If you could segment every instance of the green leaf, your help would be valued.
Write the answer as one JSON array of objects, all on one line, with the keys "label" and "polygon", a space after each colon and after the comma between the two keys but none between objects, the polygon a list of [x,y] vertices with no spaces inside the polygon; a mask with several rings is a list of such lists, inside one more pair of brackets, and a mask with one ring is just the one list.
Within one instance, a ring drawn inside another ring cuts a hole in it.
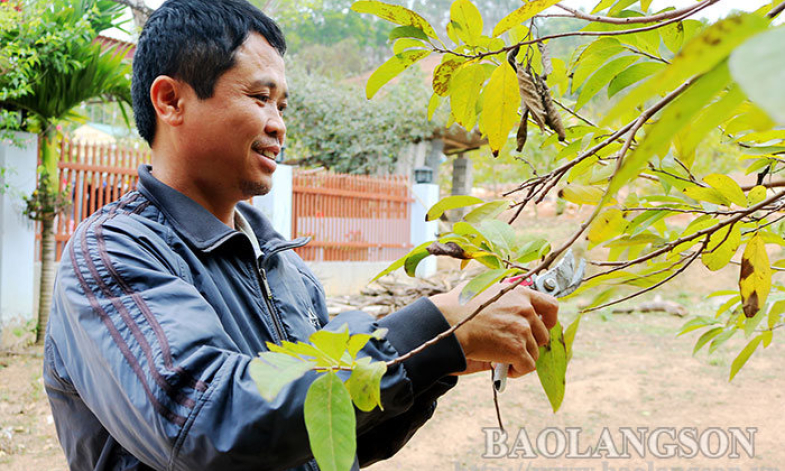
[{"label": "green leaf", "polygon": [[775,327],[780,320],[782,313],[785,312],[785,300],[779,300],[772,305],[769,311],[768,316],[768,328],[771,329]]},{"label": "green leaf", "polygon": [[669,143],[679,130],[689,122],[691,118],[723,88],[730,80],[727,65],[723,63],[700,78],[689,88],[664,109],[659,120],[649,130],[640,145],[628,156],[623,161],[619,170],[612,179],[608,189],[607,195],[614,195],[623,185],[636,176],[660,147],[665,143]]},{"label": "green leaf", "polygon": [[763,310],[759,310],[755,316],[751,318],[745,318],[746,320],[744,324],[744,328],[745,336],[748,337],[753,333],[765,316],[765,312]]},{"label": "green leaf", "polygon": [[776,121],[780,124],[785,124],[785,91],[783,85],[785,81],[785,50],[782,46],[785,42],[785,29],[781,26],[758,35],[747,41],[736,49],[731,55],[729,66],[733,77],[752,101],[763,109]]},{"label": "green leaf", "polygon": [[605,86],[621,72],[629,66],[638,60],[638,56],[623,56],[609,62],[601,68],[588,79],[581,89],[579,97],[575,106],[576,111],[581,108]]},{"label": "green leaf", "polygon": [[539,357],[536,363],[536,368],[538,376],[555,414],[558,410],[563,400],[565,391],[567,362],[568,364],[565,340],[561,324],[558,321],[555,326],[550,330],[550,340],[548,344],[540,347]]},{"label": "green leaf", "polygon": [[256,384],[260,394],[266,401],[273,401],[281,390],[288,384],[298,379],[317,365],[314,362],[306,361],[286,354],[273,352],[262,352],[259,358],[252,360],[249,364],[249,374]]},{"label": "green leaf", "polygon": [[483,203],[482,199],[473,196],[465,195],[453,195],[444,198],[430,208],[426,215],[426,221],[432,221],[440,218],[445,211],[474,205]]},{"label": "green leaf", "polygon": [[[704,108],[691,124],[680,133],[681,143],[681,152],[685,155],[693,155],[697,147],[710,132],[715,129],[728,119],[745,99],[744,95],[738,86],[732,85],[729,91],[723,95],[720,99]],[[687,161],[687,165],[691,166],[691,161]]]},{"label": "green leaf", "polygon": [[420,262],[431,255],[427,250],[422,250],[408,256],[407,257],[404,264],[404,268],[406,273],[409,277],[416,277],[416,269]]},{"label": "green leaf", "polygon": [[309,343],[282,341],[280,345],[270,342],[266,343],[270,352],[282,353],[295,356],[311,357],[315,359],[318,365],[328,365],[334,363],[326,354]]},{"label": "green leaf", "polygon": [[698,201],[707,202],[713,204],[729,206],[731,205],[731,201],[724,196],[721,192],[713,188],[702,187],[695,185],[684,189],[684,194],[690,198]]},{"label": "green leaf", "polygon": [[705,29],[687,43],[674,58],[671,64],[620,100],[602,121],[601,125],[606,125],[653,96],[674,89],[690,77],[708,72],[724,61],[733,50],[748,38],[767,27],[768,21],[755,14],[743,14],[730,17],[719,21]]},{"label": "green leaf", "polygon": [[380,394],[380,382],[387,369],[386,363],[382,361],[370,362],[370,357],[364,357],[362,362],[358,361],[355,365],[351,375],[346,384],[354,403],[361,411],[368,412],[374,409],[377,405],[382,409]]},{"label": "green leaf", "polygon": [[479,230],[486,239],[500,255],[505,255],[516,250],[516,237],[514,229],[508,223],[495,219],[491,219],[482,221],[479,226]]},{"label": "green leaf", "polygon": [[405,263],[408,258],[409,257],[426,249],[433,242],[429,241],[426,241],[413,249],[405,256],[395,261],[389,266],[381,272],[374,277],[370,282],[375,281],[384,276],[404,266]]},{"label": "green leaf", "polygon": [[609,99],[620,91],[628,87],[637,83],[647,77],[662,70],[666,65],[656,62],[647,61],[634,64],[614,77],[609,83],[607,95]]},{"label": "green leaf", "polygon": [[463,220],[472,224],[476,224],[488,219],[494,219],[507,209],[508,209],[510,203],[506,200],[499,200],[486,203],[474,209],[463,217]]},{"label": "green leaf", "polygon": [[463,42],[471,46],[477,46],[483,30],[483,20],[479,11],[475,5],[468,0],[456,0],[452,5],[450,9],[450,18],[456,33]]},{"label": "green leaf", "polygon": [[356,423],[355,414],[350,395],[340,378],[332,371],[321,376],[312,383],[306,395],[304,403],[304,416],[311,449],[320,469],[324,471],[348,471],[354,462],[356,451]]},{"label": "green leaf", "polygon": [[677,335],[680,336],[693,331],[709,326],[717,324],[719,322],[715,319],[710,317],[702,316],[696,316],[684,324]]},{"label": "green leaf", "polygon": [[438,108],[442,102],[442,98],[439,94],[434,93],[429,101],[428,108],[428,112],[427,117],[428,121],[432,121],[435,113]]},{"label": "green leaf", "polygon": [[579,327],[582,318],[582,314],[579,314],[567,328],[564,333],[564,338],[566,353],[566,357],[568,364],[572,357],[572,346]]},{"label": "green leaf", "polygon": [[717,190],[731,202],[745,208],[747,204],[747,199],[738,183],[735,180],[728,176],[723,174],[710,174],[703,178],[703,181],[708,184],[713,188]]},{"label": "green leaf", "polygon": [[369,100],[377,93],[380,88],[413,64],[431,54],[429,50],[408,50],[393,56],[372,73],[366,85],[366,95]]},{"label": "green leaf", "polygon": [[693,350],[693,355],[697,354],[707,343],[713,339],[723,331],[723,327],[715,327],[707,331],[702,334],[697,341]]},{"label": "green leaf", "polygon": [[738,330],[735,325],[731,325],[724,328],[723,331],[712,340],[709,349],[710,354],[714,353],[717,349],[730,339]]},{"label": "green leaf", "polygon": [[310,335],[309,340],[314,346],[336,361],[340,361],[346,348],[347,350],[350,335],[348,329],[348,325],[344,324],[339,331],[335,332],[324,330],[320,330]]},{"label": "green leaf", "polygon": [[617,38],[605,37],[597,40],[585,48],[576,62],[572,76],[572,91],[574,92],[582,85],[584,81],[610,58],[625,50]]},{"label": "green leaf", "polygon": [[411,26],[419,29],[431,38],[438,39],[435,31],[431,25],[421,16],[415,12],[406,8],[400,6],[388,4],[378,1],[371,0],[367,1],[356,1],[351,8],[354,12],[372,14],[391,22],[397,24],[404,26]]},{"label": "green leaf", "polygon": [[750,357],[754,353],[763,338],[761,336],[757,336],[745,346],[739,354],[734,360],[731,366],[729,381],[732,381],[735,376],[746,363]]},{"label": "green leaf", "polygon": [[466,284],[459,295],[459,304],[464,305],[476,296],[484,291],[491,286],[507,276],[509,270],[503,268],[486,271],[475,277]]},{"label": "green leaf", "polygon": [[390,32],[389,37],[390,40],[393,40],[401,38],[413,38],[420,39],[426,41],[428,40],[428,36],[424,33],[422,29],[412,26],[400,26],[395,28]]},{"label": "green leaf", "polygon": [[402,53],[408,49],[424,49],[428,46],[425,43],[418,39],[412,38],[401,38],[396,40],[393,47],[393,51],[394,55],[398,55]]},{"label": "green leaf", "polygon": [[533,0],[526,3],[521,7],[506,16],[500,20],[493,30],[492,36],[498,36],[516,26],[521,24],[547,8],[557,3],[560,0]]},{"label": "green leaf", "polygon": [[733,224],[724,227],[712,234],[706,249],[702,255],[702,261],[707,268],[712,271],[716,271],[726,266],[735,254],[741,242],[741,232],[738,224]]},{"label": "green leaf", "polygon": [[748,242],[742,257],[739,281],[740,292],[742,297],[745,317],[752,318],[764,304],[771,288],[772,273],[764,241],[760,233],[756,233]]},{"label": "green leaf", "polygon": [[489,145],[494,156],[498,156],[499,152],[506,142],[510,131],[519,121],[518,110],[520,98],[516,73],[508,62],[504,61],[496,69],[491,76],[484,93],[483,110],[480,116],[480,125],[488,137]]}]

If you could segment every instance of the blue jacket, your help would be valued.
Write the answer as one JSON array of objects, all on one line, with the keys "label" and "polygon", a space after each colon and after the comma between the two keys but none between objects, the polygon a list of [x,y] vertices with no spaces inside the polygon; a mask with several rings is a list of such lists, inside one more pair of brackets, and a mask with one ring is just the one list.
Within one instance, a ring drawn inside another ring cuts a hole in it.
[{"label": "blue jacket", "polygon": [[[140,188],[104,208],[80,225],[64,250],[55,285],[53,307],[46,336],[44,379],[59,438],[72,470],[210,470],[317,469],[309,448],[301,409],[313,373],[289,384],[273,402],[263,400],[248,372],[249,361],[269,342],[304,341],[319,328],[336,330],[346,323],[352,333],[370,333],[380,326],[390,329],[386,339],[370,341],[363,353],[384,362],[401,355],[448,328],[448,324],[435,306],[425,298],[379,321],[362,312],[348,312],[328,320],[323,289],[311,271],[291,249],[306,244],[308,239],[284,240],[258,211],[244,203],[237,205],[258,238],[262,254],[257,260],[249,238],[231,229],[191,199],[156,180],[145,166],[139,168]],[[383,412],[357,413],[358,455],[354,468],[392,456],[433,413],[436,398],[455,385],[455,377],[445,376],[466,367],[462,349],[453,336],[388,371],[382,382]]]}]

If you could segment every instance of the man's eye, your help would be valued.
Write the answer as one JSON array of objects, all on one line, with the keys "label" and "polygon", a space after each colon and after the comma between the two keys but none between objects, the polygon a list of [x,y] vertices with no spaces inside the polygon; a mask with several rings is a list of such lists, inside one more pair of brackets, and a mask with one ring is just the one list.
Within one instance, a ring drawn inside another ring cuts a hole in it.
[{"label": "man's eye", "polygon": [[269,101],[270,97],[268,95],[258,94],[259,95],[254,95],[253,97],[258,100],[265,103]]}]

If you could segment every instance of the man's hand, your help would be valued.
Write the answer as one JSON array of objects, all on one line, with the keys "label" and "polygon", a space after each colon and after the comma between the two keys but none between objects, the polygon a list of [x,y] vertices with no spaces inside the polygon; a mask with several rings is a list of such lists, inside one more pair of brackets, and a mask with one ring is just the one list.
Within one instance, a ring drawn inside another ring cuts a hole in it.
[{"label": "man's hand", "polygon": [[[558,303],[554,297],[526,288],[519,286],[483,310],[473,319],[458,329],[455,334],[464,351],[468,365],[464,374],[490,369],[490,362],[511,364],[509,377],[518,377],[535,370],[535,363],[539,355],[539,346],[547,343],[549,339],[549,329],[555,325],[557,319]],[[495,284],[463,306],[458,303],[458,297],[465,284],[461,284],[449,292],[430,297],[431,301],[438,307],[450,325],[455,325],[504,288],[504,284]]]}]

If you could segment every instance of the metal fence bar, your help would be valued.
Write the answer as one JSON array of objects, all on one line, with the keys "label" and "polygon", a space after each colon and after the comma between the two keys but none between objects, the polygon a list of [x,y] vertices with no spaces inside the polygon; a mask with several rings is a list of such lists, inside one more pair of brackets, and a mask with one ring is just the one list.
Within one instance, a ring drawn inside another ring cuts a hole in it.
[{"label": "metal fence bar", "polygon": [[293,237],[310,236],[314,239],[309,245],[296,250],[303,259],[309,261],[380,261],[393,260],[406,254],[412,247],[409,237],[410,218],[409,207],[413,200],[410,196],[407,178],[399,176],[379,177],[333,174],[327,172],[295,169],[293,177]]}]

